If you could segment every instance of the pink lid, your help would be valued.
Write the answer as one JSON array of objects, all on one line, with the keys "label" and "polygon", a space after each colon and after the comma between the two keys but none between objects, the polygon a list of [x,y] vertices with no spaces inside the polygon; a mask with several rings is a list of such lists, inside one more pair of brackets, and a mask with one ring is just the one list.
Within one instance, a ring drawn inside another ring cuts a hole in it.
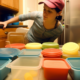
[{"label": "pink lid", "polygon": [[50,57],[57,57],[62,55],[62,51],[58,49],[48,48],[50,49],[45,49],[41,52],[43,56]]}]

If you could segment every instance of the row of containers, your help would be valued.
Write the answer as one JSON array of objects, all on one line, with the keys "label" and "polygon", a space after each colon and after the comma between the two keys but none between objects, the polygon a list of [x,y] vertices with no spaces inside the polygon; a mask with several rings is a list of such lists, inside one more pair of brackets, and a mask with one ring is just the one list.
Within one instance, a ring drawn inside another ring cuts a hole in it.
[{"label": "row of containers", "polygon": [[[57,43],[51,42],[46,42],[44,46],[41,46],[40,50],[38,47],[40,47],[40,43],[30,43],[28,44],[26,49],[22,49],[22,50],[15,48],[0,48],[0,80],[4,80],[9,73],[11,73],[11,79],[9,80],[39,80],[40,75],[40,71],[41,67],[43,69],[43,73],[46,80],[67,80],[68,73],[69,73],[72,79],[73,80],[80,80],[80,58],[78,57],[73,57],[73,56],[77,55],[75,56],[79,55],[79,47],[76,43],[72,42],[67,43],[62,46],[62,49]],[[70,56],[66,57],[68,58],[62,57],[63,53],[67,55],[71,55]],[[68,50],[69,50],[69,52],[65,52]],[[71,56],[72,54],[72,57],[69,57]],[[41,48],[43,47],[44,49]],[[71,51],[70,49],[71,47]],[[51,46],[53,47],[50,47]]]}]

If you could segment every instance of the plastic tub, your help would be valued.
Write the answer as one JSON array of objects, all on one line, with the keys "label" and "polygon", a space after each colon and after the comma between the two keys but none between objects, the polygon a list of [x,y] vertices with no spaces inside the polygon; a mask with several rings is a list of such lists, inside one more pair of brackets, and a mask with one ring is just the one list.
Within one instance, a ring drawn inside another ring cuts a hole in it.
[{"label": "plastic tub", "polygon": [[20,50],[19,49],[11,48],[0,48],[0,59],[8,59],[9,58],[13,60],[17,58],[17,57],[20,53]]},{"label": "plastic tub", "polygon": [[19,50],[25,49],[25,44],[21,43],[12,43],[14,44],[9,44],[4,47],[7,48],[14,48],[21,49]]},{"label": "plastic tub", "polygon": [[68,63],[67,63],[65,59],[55,58],[44,58],[43,62],[44,76],[47,80],[67,80],[67,77],[69,69],[71,69],[71,68]]},{"label": "plastic tub", "polygon": [[41,49],[42,48],[42,44],[40,43],[28,43],[25,45],[26,49]]},{"label": "plastic tub", "polygon": [[0,59],[0,80],[4,80],[4,79],[8,74],[9,72],[10,74],[11,69],[6,67],[7,64],[11,62],[11,60],[9,59]]},{"label": "plastic tub", "polygon": [[71,66],[71,70],[69,70],[69,73],[72,79],[73,80],[80,80],[80,58],[68,58],[66,59],[70,66]]},{"label": "plastic tub", "polygon": [[59,49],[59,44],[58,43],[50,42],[44,42],[42,45],[42,49],[51,48],[55,48]]},{"label": "plastic tub", "polygon": [[59,49],[48,48],[48,49],[41,50],[43,51],[41,52],[44,58],[61,58],[62,53],[63,52]]},{"label": "plastic tub", "polygon": [[77,43],[71,42],[67,42],[69,43],[65,43],[62,47],[63,54],[72,55],[78,55],[79,45]]},{"label": "plastic tub", "polygon": [[22,56],[25,57],[37,57],[41,55],[41,51],[43,50],[40,49],[25,49],[21,50],[20,54],[17,56],[22,57]]},{"label": "plastic tub", "polygon": [[11,63],[8,65],[6,66],[11,68],[12,80],[18,79],[21,80],[39,80],[39,69],[41,68],[42,64],[42,58],[38,57],[19,57],[19,58],[15,60]]}]

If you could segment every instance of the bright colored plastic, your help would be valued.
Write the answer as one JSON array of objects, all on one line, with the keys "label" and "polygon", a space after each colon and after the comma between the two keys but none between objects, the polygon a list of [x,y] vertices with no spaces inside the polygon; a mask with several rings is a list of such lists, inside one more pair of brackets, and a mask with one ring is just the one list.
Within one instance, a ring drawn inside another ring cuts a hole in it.
[{"label": "bright colored plastic", "polygon": [[42,49],[51,48],[55,48],[59,49],[59,44],[58,43],[50,42],[44,42],[42,45]]},{"label": "bright colored plastic", "polygon": [[[12,72],[11,76],[12,74],[12,80],[16,79],[23,80],[24,80],[24,75],[26,79],[27,78],[30,78],[31,79],[32,78],[28,75],[25,76],[26,73],[30,73],[32,75],[33,79],[34,80],[38,80],[39,78],[39,69],[41,68],[42,64],[42,58],[38,57],[26,57],[28,58],[24,57],[20,57],[18,58],[8,65],[8,67],[12,68],[11,69],[11,74]],[[28,79],[28,80],[29,80],[29,79]]]},{"label": "bright colored plastic", "polygon": [[71,69],[71,68],[68,63],[67,63],[65,59],[55,58],[44,58],[43,62],[43,66],[42,64],[44,71],[44,77],[48,80],[67,80],[67,77],[69,69]]},{"label": "bright colored plastic", "polygon": [[0,48],[0,59],[8,59],[9,58],[13,60],[20,54],[20,50],[19,49],[11,48]]},{"label": "bright colored plastic", "polygon": [[10,74],[11,69],[6,67],[7,64],[11,62],[11,60],[9,59],[0,59],[0,80],[4,80],[4,79],[8,74],[9,72]]},{"label": "bright colored plastic", "polygon": [[41,50],[43,51],[41,52],[43,56],[43,57],[48,58],[61,58],[62,53],[63,52],[59,49],[48,48],[48,49]]},{"label": "bright colored plastic", "polygon": [[78,55],[79,45],[77,43],[73,42],[67,42],[69,43],[65,43],[62,47],[63,54],[72,55]]},{"label": "bright colored plastic", "polygon": [[70,75],[73,80],[80,80],[80,58],[68,58],[66,59],[70,66],[71,66],[71,70],[69,72]]},{"label": "bright colored plastic", "polygon": [[21,43],[12,43],[14,44],[9,44],[4,47],[7,48],[14,48],[21,49],[19,50],[25,49],[25,44]]},{"label": "bright colored plastic", "polygon": [[26,57],[36,57],[40,56],[42,50],[40,49],[24,49],[22,50],[21,50],[20,54],[17,56],[21,57],[23,56]]},{"label": "bright colored plastic", "polygon": [[42,44],[40,43],[28,43],[25,45],[26,49],[41,49],[42,48]]}]

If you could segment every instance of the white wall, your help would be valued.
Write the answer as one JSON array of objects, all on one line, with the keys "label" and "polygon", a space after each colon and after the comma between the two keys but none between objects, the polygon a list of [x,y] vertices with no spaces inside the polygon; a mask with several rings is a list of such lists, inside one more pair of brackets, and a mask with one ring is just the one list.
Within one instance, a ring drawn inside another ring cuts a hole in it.
[{"label": "white wall", "polygon": [[[37,11],[38,9],[38,0],[23,0],[23,14],[26,14],[30,12]],[[24,21],[23,23],[24,25],[28,25],[29,28],[32,26],[33,22],[32,20],[27,20],[29,21]]]}]

